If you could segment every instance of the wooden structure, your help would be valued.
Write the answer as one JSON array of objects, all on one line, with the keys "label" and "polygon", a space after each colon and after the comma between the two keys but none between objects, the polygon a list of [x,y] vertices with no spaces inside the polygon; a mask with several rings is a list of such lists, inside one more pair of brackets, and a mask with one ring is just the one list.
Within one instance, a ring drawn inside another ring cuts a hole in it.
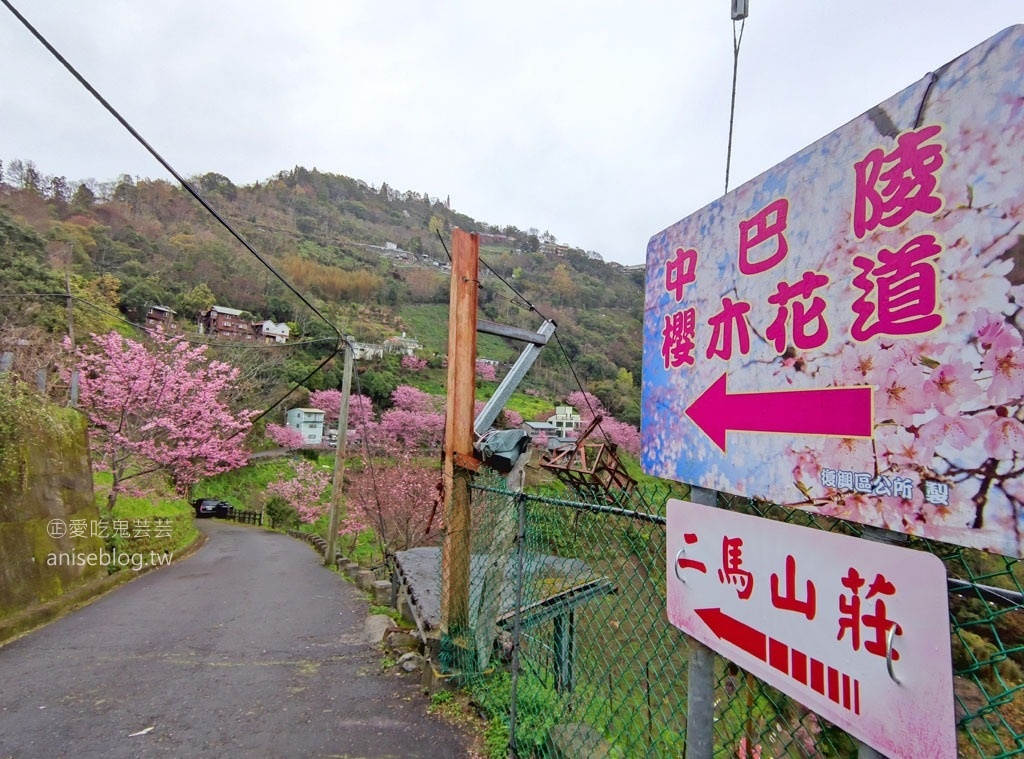
[{"label": "wooden structure", "polygon": [[590,442],[589,437],[603,419],[597,415],[575,442],[558,447],[544,454],[540,463],[542,467],[552,472],[576,493],[593,498],[599,498],[610,504],[617,503],[623,495],[631,493],[636,488],[636,481],[629,475],[617,454],[617,445],[610,442]]},{"label": "wooden structure", "polygon": [[481,465],[475,454],[473,428],[474,420],[477,311],[477,291],[479,284],[479,236],[455,228],[452,237],[452,269],[449,314],[447,409],[444,443],[443,481],[444,495],[444,533],[441,571],[443,604],[441,618],[441,629],[447,633],[458,634],[465,632],[469,625],[470,539],[470,485],[473,474]]}]

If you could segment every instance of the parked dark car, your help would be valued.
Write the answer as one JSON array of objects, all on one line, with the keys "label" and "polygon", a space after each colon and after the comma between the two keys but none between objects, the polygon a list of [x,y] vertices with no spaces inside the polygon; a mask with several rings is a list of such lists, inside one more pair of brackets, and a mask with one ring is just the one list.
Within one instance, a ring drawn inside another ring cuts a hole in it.
[{"label": "parked dark car", "polygon": [[232,507],[228,502],[216,499],[205,498],[193,500],[191,503],[196,513],[196,517],[223,517],[228,515]]}]

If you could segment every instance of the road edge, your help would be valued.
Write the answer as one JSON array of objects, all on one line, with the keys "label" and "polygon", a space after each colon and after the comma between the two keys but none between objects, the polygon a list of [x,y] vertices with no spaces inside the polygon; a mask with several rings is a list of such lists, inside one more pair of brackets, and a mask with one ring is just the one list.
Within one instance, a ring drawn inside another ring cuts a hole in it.
[{"label": "road edge", "polygon": [[[87,582],[72,589],[53,600],[31,606],[4,619],[0,619],[0,649],[32,632],[53,622],[74,610],[84,607],[115,589],[149,572],[168,566],[168,565],[147,565],[138,570],[124,570]],[[208,540],[208,536],[200,531],[194,541],[174,554],[171,564],[184,560],[202,548]]]}]

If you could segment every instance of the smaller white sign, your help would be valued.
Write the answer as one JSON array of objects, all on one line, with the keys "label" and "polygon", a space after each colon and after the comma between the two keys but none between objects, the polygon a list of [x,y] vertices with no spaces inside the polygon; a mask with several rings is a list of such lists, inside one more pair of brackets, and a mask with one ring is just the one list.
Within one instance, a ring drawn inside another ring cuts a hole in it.
[{"label": "smaller white sign", "polygon": [[956,748],[947,590],[944,566],[935,555],[671,499],[667,507],[667,613],[669,622],[889,757],[956,758]]}]

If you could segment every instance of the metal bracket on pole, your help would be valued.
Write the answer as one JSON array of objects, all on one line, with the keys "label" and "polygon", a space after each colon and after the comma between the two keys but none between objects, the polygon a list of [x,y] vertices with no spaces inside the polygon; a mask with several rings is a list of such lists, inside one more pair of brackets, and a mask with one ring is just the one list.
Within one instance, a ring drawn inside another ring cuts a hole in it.
[{"label": "metal bracket on pole", "polygon": [[490,428],[507,402],[536,360],[541,349],[555,332],[556,324],[550,320],[546,320],[535,333],[516,328],[506,327],[489,322],[479,321],[477,325],[477,331],[523,341],[528,343],[511,369],[501,382],[495,392],[477,417],[474,424],[474,435],[479,437]]}]

